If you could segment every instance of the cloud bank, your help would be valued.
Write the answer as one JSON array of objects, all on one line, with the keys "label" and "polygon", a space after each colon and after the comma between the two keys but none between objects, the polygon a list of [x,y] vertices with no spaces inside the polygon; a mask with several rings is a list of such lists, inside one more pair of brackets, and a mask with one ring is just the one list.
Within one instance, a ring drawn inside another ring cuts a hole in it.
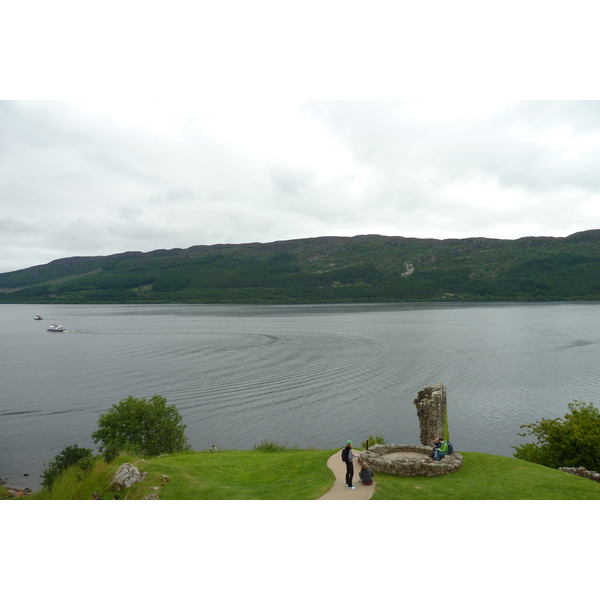
[{"label": "cloud bank", "polygon": [[596,101],[518,102],[418,101],[262,101],[110,102],[0,101],[0,232],[5,250],[0,259],[0,273],[77,255],[105,255],[131,250],[145,251],[203,244],[259,242],[329,235],[381,234],[432,238],[558,236],[600,227],[600,103]]}]

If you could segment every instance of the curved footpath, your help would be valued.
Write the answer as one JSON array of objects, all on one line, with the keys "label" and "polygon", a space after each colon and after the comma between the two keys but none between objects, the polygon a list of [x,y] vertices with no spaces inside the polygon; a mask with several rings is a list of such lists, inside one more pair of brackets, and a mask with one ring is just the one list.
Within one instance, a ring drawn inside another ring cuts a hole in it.
[{"label": "curved footpath", "polygon": [[336,478],[334,485],[330,491],[318,500],[368,500],[373,495],[376,483],[370,486],[364,486],[360,481],[358,474],[360,467],[356,459],[354,462],[355,468],[353,483],[356,489],[352,490],[348,489],[345,484],[346,468],[345,464],[341,459],[342,449],[329,458],[326,465],[332,470]]}]

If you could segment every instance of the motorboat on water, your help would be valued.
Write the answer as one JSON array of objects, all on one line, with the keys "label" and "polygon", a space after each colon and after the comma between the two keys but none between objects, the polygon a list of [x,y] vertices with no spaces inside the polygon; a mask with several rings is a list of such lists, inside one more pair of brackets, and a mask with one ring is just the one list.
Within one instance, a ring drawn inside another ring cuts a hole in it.
[{"label": "motorboat on water", "polygon": [[43,320],[43,317],[40,315],[36,315],[34,318],[34,320]]},{"label": "motorboat on water", "polygon": [[52,324],[47,329],[47,331],[52,332],[63,332],[66,330],[65,329],[64,325],[60,325]]}]

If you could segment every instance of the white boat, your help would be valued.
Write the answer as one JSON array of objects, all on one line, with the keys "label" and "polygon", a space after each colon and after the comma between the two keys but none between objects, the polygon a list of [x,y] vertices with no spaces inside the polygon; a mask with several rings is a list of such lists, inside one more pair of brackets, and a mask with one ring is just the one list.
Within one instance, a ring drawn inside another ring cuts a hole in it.
[{"label": "white boat", "polygon": [[47,331],[52,332],[61,332],[65,331],[65,329],[64,325],[59,325],[53,324],[47,328]]},{"label": "white boat", "polygon": [[43,317],[40,315],[36,315],[34,318],[34,320],[43,320]]}]

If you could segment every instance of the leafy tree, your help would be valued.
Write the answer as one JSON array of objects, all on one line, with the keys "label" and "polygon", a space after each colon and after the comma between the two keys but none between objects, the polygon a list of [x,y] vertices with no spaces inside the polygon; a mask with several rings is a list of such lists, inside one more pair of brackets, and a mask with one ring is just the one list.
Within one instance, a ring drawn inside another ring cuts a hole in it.
[{"label": "leafy tree", "polygon": [[593,404],[574,401],[568,404],[570,411],[564,417],[555,419],[543,419],[535,423],[520,426],[529,430],[527,433],[519,433],[520,436],[534,435],[538,440],[515,447],[514,457],[554,468],[563,467],[577,467],[581,466],[594,471],[600,471],[600,412]]},{"label": "leafy tree", "polygon": [[167,406],[167,401],[163,396],[155,395],[151,399],[137,398],[131,396],[112,406],[108,411],[100,415],[98,422],[99,429],[92,434],[92,439],[99,445],[106,456],[114,456],[116,450],[125,449],[135,451],[147,456],[155,456],[166,453],[171,453],[189,449],[184,431],[186,427],[182,422],[182,418],[174,405]]},{"label": "leafy tree", "polygon": [[382,445],[386,443],[383,435],[376,435],[378,436],[369,435],[368,440],[368,446],[370,447],[378,444]]},{"label": "leafy tree", "polygon": [[71,466],[79,463],[82,467],[81,478],[89,471],[93,463],[92,450],[85,448],[81,448],[76,445],[66,447],[50,461],[42,475],[42,485],[50,490],[56,480],[65,470]]}]

